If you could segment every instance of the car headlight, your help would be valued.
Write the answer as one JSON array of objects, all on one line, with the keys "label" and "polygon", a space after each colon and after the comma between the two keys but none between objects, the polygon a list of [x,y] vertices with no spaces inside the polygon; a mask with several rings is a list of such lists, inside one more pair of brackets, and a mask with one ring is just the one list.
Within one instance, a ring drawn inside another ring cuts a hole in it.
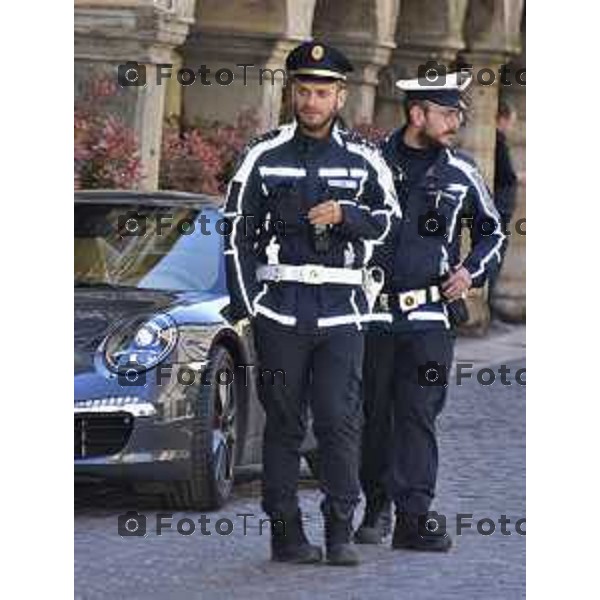
[{"label": "car headlight", "polygon": [[154,316],[149,320],[137,320],[118,327],[109,334],[99,349],[106,363],[111,370],[120,371],[126,368],[135,368],[139,373],[152,368],[165,359],[172,350],[177,340],[177,330],[175,322],[166,314],[159,314]]}]

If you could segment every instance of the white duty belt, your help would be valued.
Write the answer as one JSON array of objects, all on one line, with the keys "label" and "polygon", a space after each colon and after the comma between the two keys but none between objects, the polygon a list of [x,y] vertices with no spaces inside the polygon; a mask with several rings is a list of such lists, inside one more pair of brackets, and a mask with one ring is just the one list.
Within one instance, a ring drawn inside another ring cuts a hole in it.
[{"label": "white duty belt", "polygon": [[378,304],[380,308],[386,311],[390,309],[393,302],[396,301],[399,307],[402,312],[409,312],[418,308],[426,304],[440,302],[442,298],[440,290],[438,286],[431,286],[427,288],[409,290],[394,294],[380,294],[378,298]]},{"label": "white duty belt", "polygon": [[258,281],[287,282],[297,282],[310,285],[334,284],[351,285],[363,285],[365,281],[366,271],[361,269],[355,269],[339,268],[308,264],[299,266],[279,264],[280,265],[262,265],[257,268],[256,274]]}]

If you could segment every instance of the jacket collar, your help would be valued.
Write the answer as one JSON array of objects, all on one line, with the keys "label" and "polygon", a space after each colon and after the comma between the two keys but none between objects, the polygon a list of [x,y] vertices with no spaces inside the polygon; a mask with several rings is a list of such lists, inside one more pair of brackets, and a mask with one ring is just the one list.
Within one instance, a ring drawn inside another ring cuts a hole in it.
[{"label": "jacket collar", "polygon": [[329,135],[323,138],[315,138],[303,133],[297,121],[295,119],[293,123],[294,129],[294,139],[301,151],[305,153],[321,153],[335,144],[341,144],[340,132],[341,130],[337,119],[334,121]]}]

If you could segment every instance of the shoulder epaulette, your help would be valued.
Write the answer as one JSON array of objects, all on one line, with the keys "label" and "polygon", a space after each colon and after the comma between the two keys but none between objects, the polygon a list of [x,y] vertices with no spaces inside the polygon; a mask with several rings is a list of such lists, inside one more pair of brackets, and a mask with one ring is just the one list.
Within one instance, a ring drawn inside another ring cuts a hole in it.
[{"label": "shoulder epaulette", "polygon": [[269,141],[278,137],[282,132],[285,126],[280,126],[280,127],[270,130],[254,137],[248,141],[242,150],[237,160],[237,166],[241,165],[244,160],[251,150],[260,144]]},{"label": "shoulder epaulette", "polygon": [[247,152],[259,144],[269,140],[274,139],[281,133],[282,129],[281,127],[267,131],[254,137],[247,142],[242,152],[242,157],[249,153]]}]

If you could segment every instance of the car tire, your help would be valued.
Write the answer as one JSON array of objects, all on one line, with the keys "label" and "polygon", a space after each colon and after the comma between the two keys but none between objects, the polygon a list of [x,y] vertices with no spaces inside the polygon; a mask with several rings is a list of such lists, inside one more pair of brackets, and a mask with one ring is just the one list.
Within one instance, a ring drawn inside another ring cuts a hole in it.
[{"label": "car tire", "polygon": [[233,475],[237,445],[244,443],[238,436],[241,421],[236,416],[241,413],[243,398],[243,387],[234,379],[229,385],[217,384],[217,376],[224,380],[223,372],[229,372],[234,375],[235,362],[229,351],[221,346],[216,346],[211,351],[203,380],[211,385],[190,386],[190,392],[196,395],[190,400],[194,409],[190,453],[191,473],[189,481],[173,483],[170,504],[179,509],[210,510],[222,507],[230,498],[233,487]]}]

